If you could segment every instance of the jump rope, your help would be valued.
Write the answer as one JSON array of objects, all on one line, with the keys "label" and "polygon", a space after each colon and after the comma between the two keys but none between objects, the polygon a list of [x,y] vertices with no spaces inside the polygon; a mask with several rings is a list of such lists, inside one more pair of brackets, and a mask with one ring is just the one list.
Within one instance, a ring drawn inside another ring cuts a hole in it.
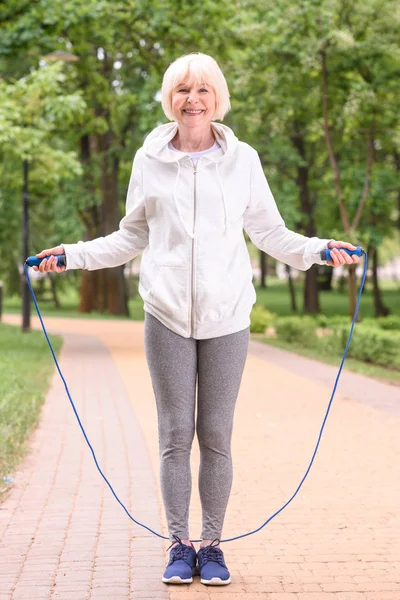
[{"label": "jump rope", "polygon": [[[359,246],[354,250],[350,250],[343,248],[348,255],[356,255],[360,257],[364,254],[364,269],[356,306],[347,342],[336,379],[334,385],[332,393],[320,431],[315,449],[308,467],[301,481],[296,490],[289,500],[278,510],[274,513],[258,528],[250,532],[220,541],[222,543],[236,540],[253,534],[259,531],[288,506],[297,494],[302,486],[310,470],[317,452],[325,425],[330,410],[344,362],[352,336],[355,322],[358,312],[361,295],[364,285],[367,271],[368,259],[368,254]],[[63,382],[69,399],[78,422],[87,443],[91,451],[98,470],[118,502],[132,521],[159,537],[170,541],[170,538],[162,535],[153,530],[149,527],[137,521],[129,512],[115,492],[112,486],[102,471],[99,465],[93,448],[88,438],[70,394],[68,387],[60,368],[52,346],[46,331],[31,283],[28,271],[28,266],[39,266],[42,260],[46,260],[51,257],[46,257],[39,259],[34,256],[30,256],[25,262],[24,267],[29,287],[42,328],[58,371]],[[331,250],[328,249],[321,252],[321,260],[331,260]],[[65,255],[57,255],[57,266],[65,266]],[[202,540],[190,540],[193,542],[201,542]]]}]

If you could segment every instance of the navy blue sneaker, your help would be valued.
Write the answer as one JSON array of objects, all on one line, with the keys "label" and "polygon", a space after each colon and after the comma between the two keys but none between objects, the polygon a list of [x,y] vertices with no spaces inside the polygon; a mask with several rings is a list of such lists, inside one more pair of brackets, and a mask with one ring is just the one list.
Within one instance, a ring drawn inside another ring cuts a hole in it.
[{"label": "navy blue sneaker", "polygon": [[[228,585],[231,581],[230,574],[226,566],[222,550],[218,546],[220,541],[217,537],[210,545],[200,548],[197,554],[198,560],[198,566],[201,583],[208,585]],[[217,544],[213,545],[215,541]]]},{"label": "navy blue sneaker", "polygon": [[[193,545],[190,546],[183,544],[178,536],[173,535],[172,537],[179,543],[173,542],[175,546],[171,549],[169,562],[163,575],[162,580],[165,583],[181,584],[193,582],[193,575],[197,575],[197,569],[196,565],[197,559],[197,555]],[[172,547],[170,545],[167,550]]]}]

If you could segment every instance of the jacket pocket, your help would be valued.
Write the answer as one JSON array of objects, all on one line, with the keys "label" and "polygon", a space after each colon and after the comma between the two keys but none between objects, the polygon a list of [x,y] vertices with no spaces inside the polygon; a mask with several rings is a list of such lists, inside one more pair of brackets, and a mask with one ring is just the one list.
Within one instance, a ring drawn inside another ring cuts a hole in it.
[{"label": "jacket pocket", "polygon": [[146,300],[148,304],[154,306],[157,310],[165,315],[179,317],[179,320],[185,319],[188,308],[189,270],[187,266],[176,266],[160,265],[159,272],[150,289]]},{"label": "jacket pocket", "polygon": [[228,316],[231,309],[235,292],[235,282],[228,270],[218,268],[210,265],[207,270],[202,270],[198,273],[196,289],[196,304],[197,314],[199,322],[218,321]]},{"label": "jacket pocket", "polygon": [[140,272],[139,288],[139,292],[143,300],[147,301],[152,289],[160,275],[161,267],[157,263],[147,256],[143,255]]}]

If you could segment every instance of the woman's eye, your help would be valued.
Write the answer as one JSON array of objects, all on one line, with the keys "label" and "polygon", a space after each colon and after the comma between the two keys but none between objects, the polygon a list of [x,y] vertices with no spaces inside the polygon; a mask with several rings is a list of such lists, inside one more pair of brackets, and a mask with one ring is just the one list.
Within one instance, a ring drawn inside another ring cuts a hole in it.
[{"label": "woman's eye", "polygon": [[[190,91],[186,88],[180,88],[182,89],[178,89],[178,93],[182,92],[187,93]],[[203,92],[208,92],[208,89],[204,88],[202,88],[198,91]]]}]

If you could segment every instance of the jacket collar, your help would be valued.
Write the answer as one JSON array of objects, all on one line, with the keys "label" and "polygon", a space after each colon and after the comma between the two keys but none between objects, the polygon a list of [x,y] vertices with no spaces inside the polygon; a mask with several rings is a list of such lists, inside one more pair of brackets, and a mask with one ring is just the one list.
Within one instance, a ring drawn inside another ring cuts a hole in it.
[{"label": "jacket collar", "polygon": [[[178,126],[176,122],[172,122],[160,126],[154,129],[146,138],[143,145],[145,153],[148,157],[157,159],[162,162],[171,163],[180,161],[189,155],[184,152],[177,152],[169,149],[168,144],[175,136]],[[219,123],[212,122],[211,125],[216,139],[221,146],[221,150],[208,154],[203,158],[215,163],[220,162],[235,152],[238,144],[238,139],[230,128]]]}]

